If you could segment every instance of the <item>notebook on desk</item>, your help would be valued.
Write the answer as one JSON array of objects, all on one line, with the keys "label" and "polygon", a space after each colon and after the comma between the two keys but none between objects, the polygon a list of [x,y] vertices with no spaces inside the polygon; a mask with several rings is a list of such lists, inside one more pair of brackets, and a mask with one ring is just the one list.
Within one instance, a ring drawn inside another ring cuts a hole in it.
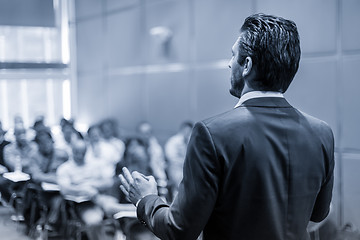
[{"label": "notebook on desk", "polygon": [[3,177],[13,182],[29,181],[28,180],[30,179],[30,175],[23,172],[8,172],[3,174]]},{"label": "notebook on desk", "polygon": [[44,191],[60,191],[60,189],[59,185],[53,183],[43,182],[42,181],[41,186]]}]

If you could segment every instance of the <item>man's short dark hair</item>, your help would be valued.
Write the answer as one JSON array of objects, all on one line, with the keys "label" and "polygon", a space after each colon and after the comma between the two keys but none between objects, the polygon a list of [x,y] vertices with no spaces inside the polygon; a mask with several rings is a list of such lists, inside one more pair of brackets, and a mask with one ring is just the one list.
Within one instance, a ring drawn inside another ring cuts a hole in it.
[{"label": "man's short dark hair", "polygon": [[242,65],[244,60],[247,56],[251,56],[253,63],[253,67],[255,67],[257,74],[255,79],[248,84],[256,90],[269,91],[278,91],[285,92],[293,79],[298,69],[301,52],[299,36],[296,25],[293,21],[276,16],[261,14],[255,14],[246,18],[243,25],[240,30],[241,34],[240,41],[238,62]]}]

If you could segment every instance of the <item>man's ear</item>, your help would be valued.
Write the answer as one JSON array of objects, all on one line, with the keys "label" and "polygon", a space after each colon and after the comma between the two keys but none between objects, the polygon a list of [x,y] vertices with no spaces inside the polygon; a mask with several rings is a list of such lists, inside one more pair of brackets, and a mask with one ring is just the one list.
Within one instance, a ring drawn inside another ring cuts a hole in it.
[{"label": "man's ear", "polygon": [[250,74],[250,73],[252,69],[253,64],[252,63],[252,58],[249,56],[245,58],[244,63],[243,69],[242,76],[245,77]]}]

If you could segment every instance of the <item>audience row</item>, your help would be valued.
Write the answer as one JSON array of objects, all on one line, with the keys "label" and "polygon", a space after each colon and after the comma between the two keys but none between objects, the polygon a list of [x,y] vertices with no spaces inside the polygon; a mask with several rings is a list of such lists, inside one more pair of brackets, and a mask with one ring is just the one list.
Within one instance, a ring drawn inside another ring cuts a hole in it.
[{"label": "audience row", "polygon": [[[131,171],[138,171],[148,175],[153,175],[157,181],[160,195],[167,201],[171,201],[177,193],[177,188],[182,178],[182,168],[191,131],[193,126],[191,122],[184,122],[176,134],[168,139],[163,148],[153,134],[150,123],[144,122],[138,125],[136,134],[123,138],[118,136],[116,120],[108,119],[89,127],[87,132],[81,132],[76,129],[73,120],[61,119],[59,126],[61,132],[47,126],[44,118],[38,118],[30,129],[25,128],[21,117],[17,116],[14,120],[14,129],[8,132],[4,131],[0,121],[0,182],[1,200],[4,204],[9,205],[17,211],[15,219],[25,221],[29,234],[38,226],[45,227],[49,230],[57,232],[66,232],[66,212],[70,202],[80,220],[87,226],[87,235],[89,239],[103,239],[106,234],[100,222],[123,210],[125,205],[127,210],[131,207],[120,190],[118,176],[121,172],[122,167],[126,167]],[[136,218],[131,225],[137,225]],[[127,232],[122,226],[122,231]],[[134,227],[139,231],[140,227]]]}]

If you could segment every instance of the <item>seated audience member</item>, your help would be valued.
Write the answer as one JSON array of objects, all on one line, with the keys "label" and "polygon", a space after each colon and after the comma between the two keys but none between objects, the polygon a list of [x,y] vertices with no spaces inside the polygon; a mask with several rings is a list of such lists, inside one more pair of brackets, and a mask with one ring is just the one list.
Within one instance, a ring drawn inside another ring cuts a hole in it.
[{"label": "seated audience member", "polygon": [[[25,127],[23,119],[20,115],[15,115],[13,121],[14,127],[8,131],[7,132],[5,136],[5,139],[9,140],[10,142],[14,142],[15,140],[15,135],[14,133],[15,129],[20,129],[24,128],[25,130]],[[31,131],[27,131],[27,136],[29,140],[33,138],[32,137]],[[29,132],[31,133],[29,134],[28,132]]]},{"label": "seated audience member", "polygon": [[[128,138],[125,142],[125,148],[124,157],[123,161],[119,162],[116,168],[116,176],[123,172],[121,168],[126,167],[132,171],[140,171],[146,175],[152,175],[152,170],[150,164],[149,155],[147,151],[147,146],[142,137],[137,136],[133,136]],[[120,202],[124,203],[128,203],[123,194],[119,189],[120,181],[118,178],[115,178],[116,182],[115,184],[115,188],[117,191],[117,196],[120,200]]]},{"label": "seated audience member", "polygon": [[56,172],[57,168],[62,164],[68,160],[68,155],[66,151],[61,149],[54,148],[54,142],[51,133],[46,130],[42,131],[38,131],[36,137],[34,139],[38,146],[38,149],[31,156],[31,164],[29,168],[30,173],[33,181],[40,182],[57,183]]},{"label": "seated audience member", "polygon": [[22,117],[19,115],[15,115],[14,118],[14,129],[19,128],[25,128],[24,122]]},{"label": "seated audience member", "polygon": [[149,156],[148,152],[147,151],[146,144],[141,137],[132,137],[126,140],[126,148],[124,156],[124,160],[123,164],[129,169],[132,169],[129,171],[138,171],[143,173],[146,175],[152,175],[152,169],[150,165]]},{"label": "seated audience member", "polygon": [[119,153],[113,145],[107,142],[102,138],[101,133],[100,127],[98,125],[94,125],[89,128],[87,132],[88,146],[86,161],[99,162],[103,163],[103,167],[107,169],[108,175],[109,177],[113,177],[115,173],[116,164],[118,163],[119,159]]},{"label": "seated audience member", "polygon": [[[57,184],[56,169],[62,164],[68,160],[68,155],[65,150],[55,148],[51,133],[49,129],[43,128],[38,130],[34,140],[38,146],[38,150],[34,152],[31,156],[29,171],[31,177],[31,181],[36,184],[38,190],[39,198],[42,200],[41,203],[46,205],[48,209],[48,220],[49,224],[53,227],[58,223],[59,219],[59,211],[62,200],[61,196],[58,192],[54,191],[46,191],[46,189],[41,189],[41,183],[46,183]],[[32,199],[25,199],[25,206],[27,201],[30,207]]]},{"label": "seated audience member", "polygon": [[4,149],[6,145],[10,144],[10,142],[6,140],[5,139],[4,135],[6,134],[6,131],[3,130],[1,120],[0,123],[0,200],[5,200],[5,202],[9,202],[10,198],[10,194],[12,194],[8,191],[7,184],[8,186],[8,181],[3,177],[2,176],[3,173],[8,172],[8,169],[4,161]]},{"label": "seated audience member", "polygon": [[173,136],[169,138],[165,145],[165,154],[167,162],[167,169],[169,184],[171,187],[172,197],[174,198],[175,194],[177,194],[177,189],[183,177],[183,166],[185,158],[187,147],[190,137],[193,126],[192,122],[183,122],[180,126],[179,131]]},{"label": "seated audience member", "polygon": [[166,166],[164,154],[163,150],[155,136],[153,134],[152,128],[150,124],[147,122],[143,122],[138,125],[137,130],[140,135],[143,139],[147,147],[147,151],[149,155],[150,161],[150,165],[153,172],[154,177],[156,178],[157,182],[160,187],[159,192],[160,195],[162,195],[162,189],[165,189],[167,185],[167,178],[165,170]]},{"label": "seated audience member", "polygon": [[4,162],[10,171],[20,170],[26,173],[29,173],[29,169],[30,159],[31,153],[35,151],[37,147],[35,143],[28,141],[26,133],[26,129],[22,127],[14,128],[15,141],[7,145],[4,149]]},{"label": "seated audience member", "polygon": [[[82,140],[77,140],[73,142],[72,147],[73,154],[71,159],[60,166],[57,171],[57,180],[61,190],[60,190],[65,199],[83,199],[83,202],[77,203],[75,205],[76,210],[80,218],[86,225],[90,226],[88,233],[89,239],[102,239],[105,237],[103,229],[100,224],[104,217],[104,212],[101,205],[100,207],[97,203],[97,199],[102,193],[107,191],[113,185],[113,178],[109,176],[107,170],[103,167],[103,163],[94,161],[85,161],[87,150],[87,144]],[[104,203],[104,200],[99,202]]]},{"label": "seated audience member", "polygon": [[0,174],[1,174],[8,171],[8,170],[4,161],[4,149],[6,145],[10,144],[10,142],[5,139],[6,130],[5,132],[2,127],[2,123],[0,120]]},{"label": "seated audience member", "polygon": [[114,146],[115,150],[117,151],[116,155],[119,159],[116,161],[121,161],[123,157],[125,149],[125,145],[124,143],[118,136],[115,120],[107,119],[100,123],[100,127],[102,135],[104,141]]},{"label": "seated audience member", "polygon": [[60,121],[60,125],[61,131],[58,133],[54,135],[54,139],[56,148],[63,149],[67,152],[70,157],[72,153],[72,149],[71,144],[73,140],[79,139],[83,139],[83,137],[81,133],[75,129],[73,120],[68,120],[64,118],[63,117]]},{"label": "seated audience member", "polygon": [[42,116],[38,116],[35,120],[33,125],[32,128],[35,132],[35,134],[40,131],[50,131],[50,128],[49,127],[45,125],[45,117],[41,115]]},{"label": "seated audience member", "polygon": [[116,167],[116,171],[114,181],[114,187],[113,185],[112,195],[116,197],[122,203],[129,203],[122,192],[119,187],[120,185],[120,181],[118,175],[122,173],[122,167],[126,167],[132,171],[140,171],[147,175],[152,175],[152,170],[150,165],[149,156],[147,150],[147,146],[142,137],[136,136],[129,136],[125,141],[125,148],[124,157],[122,161],[118,163]]},{"label": "seated audience member", "polygon": [[[14,129],[15,141],[5,146],[4,151],[4,163],[7,167],[10,172],[24,172],[30,174],[29,170],[30,164],[30,157],[37,147],[35,143],[27,139],[27,133],[25,128],[21,127],[23,125],[16,125],[18,126]],[[25,182],[14,182],[7,179],[2,184],[3,188],[1,191],[3,192],[7,202],[12,204],[13,207],[18,210],[14,220],[23,220],[24,218],[20,213],[23,206],[20,202],[16,201],[11,203],[9,196],[23,196],[25,192],[26,188]],[[12,198],[13,200],[16,198]]]},{"label": "seated audience member", "polygon": [[[149,157],[146,144],[142,138],[137,136],[132,136],[126,140],[126,149],[124,155],[124,159],[118,166],[118,172],[121,172],[122,167],[127,167],[131,171],[137,171],[142,173],[145,175],[152,175],[152,170],[150,166]],[[157,239],[154,234],[141,224],[139,222],[137,219],[125,219],[120,221],[123,230],[126,235],[127,239],[138,239],[140,240]],[[125,196],[120,190],[119,197],[121,203],[130,203],[125,197]],[[117,187],[119,190],[119,183]]]}]

